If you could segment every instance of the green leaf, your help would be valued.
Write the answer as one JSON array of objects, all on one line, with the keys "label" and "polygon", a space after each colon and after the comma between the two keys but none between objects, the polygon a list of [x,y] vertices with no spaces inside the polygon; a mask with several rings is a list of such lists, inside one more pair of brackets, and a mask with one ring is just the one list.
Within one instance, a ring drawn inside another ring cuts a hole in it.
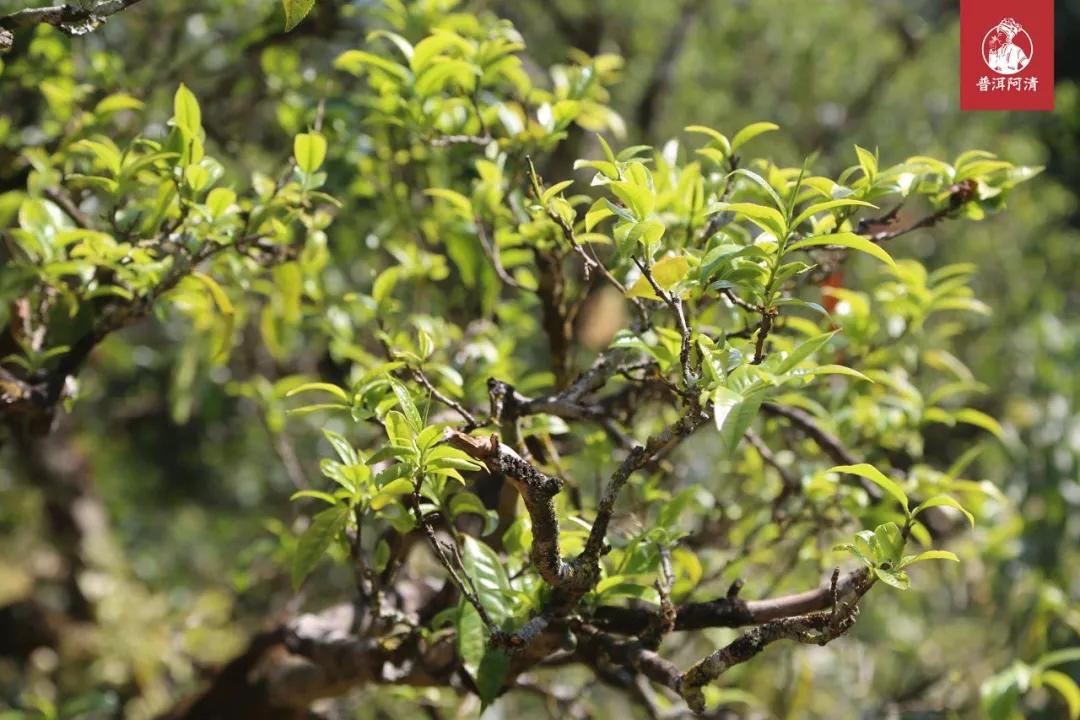
[{"label": "green leaf", "polygon": [[94,113],[97,115],[108,115],[125,110],[139,110],[144,106],[143,102],[125,93],[114,93],[104,98],[95,106]]},{"label": "green leaf", "polygon": [[1062,672],[1053,670],[1043,672],[1037,676],[1037,682],[1050,687],[1057,691],[1063,698],[1068,708],[1069,720],[1077,720],[1080,716],[1080,686],[1068,675]]},{"label": "green leaf", "polygon": [[912,512],[912,517],[917,516],[924,510],[930,507],[941,506],[946,506],[954,508],[963,514],[969,522],[973,529],[975,525],[975,519],[971,512],[967,510],[955,499],[948,495],[940,494],[927,499],[918,505]]},{"label": "green leaf", "polygon": [[370,506],[372,510],[380,510],[400,496],[414,492],[415,486],[411,479],[402,477],[394,480],[381,487],[378,493],[371,499]]},{"label": "green leaf", "polygon": [[644,220],[652,211],[655,206],[656,198],[652,191],[648,188],[630,181],[617,181],[609,184],[610,188],[628,209],[633,213],[634,219],[639,221]]},{"label": "green leaf", "polygon": [[782,213],[777,209],[767,206],[754,203],[739,203],[717,202],[709,206],[705,214],[713,214],[719,212],[732,212],[754,220],[762,228],[772,233],[779,238],[786,234],[786,222]]},{"label": "green leaf", "polygon": [[288,391],[284,396],[288,398],[303,392],[318,391],[326,392],[333,395],[346,403],[350,402],[349,396],[345,390],[334,384],[322,382],[312,382],[302,384]]},{"label": "green leaf", "polygon": [[486,644],[485,628],[482,620],[474,607],[468,602],[462,599],[460,603],[456,627],[457,643],[458,654],[466,671],[475,677],[485,654]]},{"label": "green leaf", "polygon": [[764,393],[756,392],[747,397],[721,385],[713,393],[714,420],[719,431],[723,447],[729,456],[733,454],[746,431],[756,415],[762,402]]},{"label": "green leaf", "polygon": [[311,524],[299,539],[293,560],[291,578],[294,589],[298,589],[305,579],[318,563],[337,535],[345,528],[349,513],[348,507],[336,506],[318,513],[313,519]]},{"label": "green leaf", "polygon": [[325,159],[327,150],[327,141],[320,133],[298,133],[294,140],[294,154],[297,164],[301,171],[308,175],[314,174],[322,165]]},{"label": "green leaf", "polygon": [[887,563],[895,567],[900,565],[902,558],[902,553],[905,543],[903,535],[896,523],[890,521],[877,526],[873,532],[877,553],[876,558],[881,565]]},{"label": "green leaf", "polygon": [[394,77],[401,82],[407,82],[411,77],[409,70],[401,65],[369,52],[358,50],[349,50],[338,56],[334,62],[334,67],[358,76],[362,74],[365,67],[374,67]]},{"label": "green leaf", "polygon": [[489,648],[484,654],[476,673],[476,683],[482,705],[482,710],[491,704],[497,697],[510,671],[510,656],[502,649]]},{"label": "green leaf", "polygon": [[666,256],[655,263],[652,268],[653,278],[662,289],[668,290],[685,277],[689,271],[689,262],[685,256]]},{"label": "green leaf", "polygon": [[876,567],[874,569],[875,575],[883,582],[891,586],[901,590],[907,590],[910,586],[910,581],[906,572],[902,570],[895,570]]},{"label": "green leaf", "polygon": [[708,135],[717,145],[722,154],[722,158],[730,155],[732,151],[731,144],[725,135],[709,127],[697,125],[693,125],[683,128],[688,132]]},{"label": "green leaf", "polygon": [[201,112],[199,104],[195,96],[182,82],[174,95],[174,119],[177,125],[190,136],[196,136],[201,128]]},{"label": "green leaf", "polygon": [[[656,283],[664,290],[668,290],[687,275],[689,271],[689,262],[685,256],[667,256],[656,262],[651,268],[651,272]],[[647,278],[643,275],[636,280],[634,284],[627,292],[627,297],[641,297],[651,299],[659,299]]]},{"label": "green leaf", "polygon": [[228,188],[217,187],[209,192],[206,199],[206,208],[212,218],[216,219],[222,217],[235,205],[237,198],[236,192]]},{"label": "green leaf", "polygon": [[886,476],[870,464],[862,463],[854,465],[842,465],[832,467],[827,471],[857,475],[872,482],[880,487],[901,503],[905,513],[909,513],[909,502],[906,494],[897,483]]},{"label": "green leaf", "polygon": [[955,411],[954,417],[957,422],[973,425],[984,429],[990,432],[1001,441],[1005,442],[1005,434],[1003,429],[996,419],[980,411],[970,408]]},{"label": "green leaf", "polygon": [[453,519],[463,513],[471,513],[486,517],[487,513],[487,509],[483,502],[478,496],[471,492],[465,491],[457,492],[451,499],[450,504],[450,514]]},{"label": "green leaf", "polygon": [[594,203],[587,212],[585,218],[585,225],[586,233],[591,233],[593,229],[598,223],[607,218],[616,214],[609,206],[610,202],[605,198],[601,198]]},{"label": "green leaf", "polygon": [[833,331],[809,338],[796,347],[779,365],[776,371],[781,374],[786,373],[795,368],[798,364],[812,355],[825,346],[837,331]]},{"label": "green leaf", "polygon": [[367,40],[371,41],[377,38],[386,38],[396,46],[404,56],[406,60],[410,60],[414,53],[414,48],[411,43],[399,34],[384,30],[374,30],[368,34]]},{"label": "green leaf", "polygon": [[334,403],[319,403],[300,407],[288,409],[286,413],[292,416],[298,416],[305,415],[326,410],[349,410],[350,406],[346,404]]},{"label": "green leaf", "polygon": [[876,206],[868,202],[851,198],[842,198],[822,202],[811,205],[804,209],[794,220],[791,224],[792,228],[796,228],[801,224],[815,215],[821,212],[841,207],[856,206],[861,206],[875,208]]},{"label": "green leaf", "polygon": [[1034,664],[1036,668],[1042,670],[1062,664],[1074,662],[1080,662],[1080,647],[1071,647],[1049,652],[1038,659]]},{"label": "green leaf", "polygon": [[834,374],[851,376],[874,384],[874,380],[862,373],[852,368],[835,364],[828,364],[819,366],[812,371],[814,375],[825,375]]},{"label": "green leaf", "polygon": [[328,429],[324,428],[323,431],[324,436],[332,446],[344,465],[353,465],[358,463],[359,459],[355,449],[351,445],[342,435]]},{"label": "green leaf", "polygon": [[331,505],[337,505],[338,503],[337,499],[328,493],[322,491],[312,490],[301,490],[292,494],[289,499],[292,501],[302,498],[309,498],[318,499],[328,503]]},{"label": "green leaf", "polygon": [[758,174],[749,170],[739,168],[730,174],[745,177],[761,188],[769,197],[772,201],[775,208],[782,211],[785,207],[785,204],[771,184]]},{"label": "green leaf", "polygon": [[423,429],[424,424],[419,412],[407,388],[398,380],[391,376],[387,376],[389,380],[392,390],[410,426],[415,433],[419,433]]},{"label": "green leaf", "polygon": [[509,580],[503,565],[498,556],[493,550],[481,541],[471,536],[464,536],[462,552],[463,566],[466,575],[471,578],[477,589],[480,601],[496,624],[511,616],[512,612],[508,599],[512,592]]},{"label": "green leaf", "polygon": [[225,326],[222,333],[221,345],[214,354],[215,360],[223,357],[227,352],[231,344],[235,317],[233,305],[224,291],[213,278],[200,272],[192,272],[191,277],[202,283],[209,291],[219,312],[225,320]]},{"label": "green leaf", "polygon": [[905,567],[920,562],[928,560],[947,560],[959,563],[959,559],[955,554],[950,551],[944,550],[928,550],[918,554],[905,557],[901,563],[901,567]]},{"label": "green leaf", "polygon": [[557,183],[544,191],[541,197],[541,203],[546,205],[551,199],[573,184],[574,180],[568,180]]},{"label": "green leaf", "polygon": [[390,558],[390,550],[389,545],[385,539],[380,539],[375,548],[372,560],[375,571],[381,573],[386,567]]},{"label": "green leaf", "polygon": [[472,219],[473,213],[472,203],[468,198],[454,190],[443,188],[430,188],[423,191],[425,195],[438,198],[449,201],[464,219]]},{"label": "green leaf", "polygon": [[755,122],[739,130],[732,139],[731,144],[732,152],[736,151],[743,145],[752,139],[764,133],[779,130],[779,126],[771,122]]},{"label": "green leaf", "polygon": [[614,166],[616,165],[616,159],[609,145],[602,135],[596,132],[596,137],[602,147],[607,162]]},{"label": "green leaf", "polygon": [[120,175],[121,169],[122,155],[112,144],[88,139],[84,139],[74,143],[69,147],[73,151],[84,151],[92,154],[100,165],[106,169],[115,177]]},{"label": "green leaf", "polygon": [[855,147],[860,166],[863,170],[868,182],[872,184],[877,174],[878,162],[876,155],[857,145]]},{"label": "green leaf", "polygon": [[288,32],[295,28],[310,12],[314,5],[314,0],[282,0],[285,16],[285,31]]},{"label": "green leaf", "polygon": [[861,251],[874,257],[895,269],[896,265],[892,258],[883,248],[864,237],[850,232],[837,233],[810,237],[787,246],[786,253],[815,246],[838,246]]},{"label": "green leaf", "polygon": [[[610,180],[619,180],[619,174],[616,164],[605,161],[580,159],[575,161],[572,169],[576,170],[584,168],[596,170]],[[593,185],[598,184],[594,179]]]}]

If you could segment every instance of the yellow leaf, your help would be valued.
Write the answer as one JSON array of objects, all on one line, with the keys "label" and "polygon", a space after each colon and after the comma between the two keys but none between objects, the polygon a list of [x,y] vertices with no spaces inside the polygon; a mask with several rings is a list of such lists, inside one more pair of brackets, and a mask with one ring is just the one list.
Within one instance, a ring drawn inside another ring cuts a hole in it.
[{"label": "yellow leaf", "polygon": [[[652,266],[651,272],[656,283],[664,290],[668,290],[689,273],[689,263],[685,256],[670,256],[661,259]],[[627,292],[627,297],[637,297],[660,300],[646,277],[641,276]]]},{"label": "yellow leaf", "polygon": [[660,260],[653,266],[652,271],[653,276],[659,286],[665,290],[669,289],[685,276],[689,271],[689,264],[685,256],[669,256]]}]

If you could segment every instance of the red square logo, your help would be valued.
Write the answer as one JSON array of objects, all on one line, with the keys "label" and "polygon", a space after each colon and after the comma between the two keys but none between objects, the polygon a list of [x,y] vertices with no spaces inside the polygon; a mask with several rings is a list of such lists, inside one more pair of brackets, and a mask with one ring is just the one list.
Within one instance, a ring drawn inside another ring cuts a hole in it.
[{"label": "red square logo", "polygon": [[962,110],[1052,110],[1054,97],[1054,58],[1053,0],[961,0],[960,97]]}]

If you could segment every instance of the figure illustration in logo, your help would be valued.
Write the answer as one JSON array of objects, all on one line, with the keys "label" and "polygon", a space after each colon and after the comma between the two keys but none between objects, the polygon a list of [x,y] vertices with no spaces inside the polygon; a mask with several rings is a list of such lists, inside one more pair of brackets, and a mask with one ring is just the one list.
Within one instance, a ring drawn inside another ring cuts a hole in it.
[{"label": "figure illustration in logo", "polygon": [[[990,30],[983,40],[983,56],[986,63],[991,69],[1000,74],[1010,75],[1020,72],[1029,64],[1033,50],[1033,46],[1030,37],[1020,24],[1014,18],[1005,18]],[[1027,44],[1028,50],[1024,49],[1020,44]]]}]

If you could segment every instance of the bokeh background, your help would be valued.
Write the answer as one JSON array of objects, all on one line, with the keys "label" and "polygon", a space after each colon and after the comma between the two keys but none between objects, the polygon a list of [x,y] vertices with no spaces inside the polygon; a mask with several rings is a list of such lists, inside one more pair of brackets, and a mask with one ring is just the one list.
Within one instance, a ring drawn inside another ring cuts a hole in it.
[{"label": "bokeh background", "polygon": [[[1067,705],[1051,690],[1025,687],[1023,666],[1080,641],[1080,185],[1080,3],[1057,1],[1056,111],[1049,113],[961,113],[958,108],[958,3],[933,0],[724,0],[508,0],[465,4],[510,19],[524,35],[532,61],[543,67],[564,60],[572,50],[621,54],[626,63],[611,102],[627,126],[621,144],[661,144],[691,123],[731,130],[761,119],[781,124],[770,153],[780,163],[796,164],[815,151],[823,172],[837,172],[852,162],[853,144],[880,149],[883,164],[917,153],[950,158],[969,148],[987,149],[1015,163],[1047,166],[1044,174],[1016,190],[1007,212],[980,224],[952,223],[903,239],[892,253],[917,256],[929,265],[976,261],[975,291],[994,311],[959,342],[960,356],[987,387],[977,406],[1001,420],[1007,440],[988,440],[967,475],[994,483],[1013,505],[967,549],[961,573],[868,603],[853,638],[826,648],[776,648],[733,676],[733,684],[754,696],[745,712],[765,717],[1064,717]],[[0,452],[0,717],[151,717],[197,686],[202,671],[236,654],[263,618],[290,605],[281,541],[296,513],[287,500],[297,476],[314,473],[320,448],[317,426],[287,423],[267,383],[294,372],[320,373],[318,355],[293,352],[286,364],[256,352],[238,352],[230,368],[207,367],[184,341],[184,325],[162,322],[137,326],[103,344],[83,378],[82,397],[47,442],[6,442]],[[253,0],[146,0],[87,36],[71,40],[45,27],[32,34],[36,54],[8,62],[0,76],[0,194],[25,185],[24,147],[46,144],[95,86],[129,91],[166,118],[177,82],[187,83],[201,99],[209,140],[237,174],[274,166],[292,133],[302,129],[335,55],[363,42],[370,3],[319,0],[311,17],[291,34],[281,34],[280,4]],[[402,710],[400,691],[386,688],[331,704],[336,717],[391,717]],[[546,174],[567,177],[572,159],[588,152],[590,139],[573,135]],[[926,437],[928,460],[948,468],[955,447]],[[622,700],[599,691],[590,700],[592,717],[608,717]],[[549,708],[498,704],[488,717],[525,713],[544,718]],[[330,247],[358,230],[345,219],[330,228]],[[455,700],[435,694],[424,701],[453,718]],[[0,15],[26,4],[0,0]],[[1079,663],[1059,667],[1078,678]]]}]

